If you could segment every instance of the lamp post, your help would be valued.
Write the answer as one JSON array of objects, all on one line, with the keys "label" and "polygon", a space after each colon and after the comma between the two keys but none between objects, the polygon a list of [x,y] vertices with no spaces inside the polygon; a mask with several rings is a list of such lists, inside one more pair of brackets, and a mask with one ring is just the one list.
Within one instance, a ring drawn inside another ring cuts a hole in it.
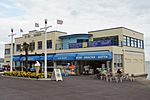
[{"label": "lamp post", "polygon": [[17,34],[13,34],[13,27],[11,30],[11,35],[7,35],[11,37],[11,56],[10,67],[10,71],[13,71],[12,67],[13,65],[13,36]]},{"label": "lamp post", "polygon": [[44,40],[45,38],[45,51],[44,49],[45,55],[45,62],[44,73],[44,77],[47,78],[47,29],[53,26],[47,26],[47,19],[45,19],[45,27],[41,28],[40,29],[40,30],[44,29],[45,36]]}]

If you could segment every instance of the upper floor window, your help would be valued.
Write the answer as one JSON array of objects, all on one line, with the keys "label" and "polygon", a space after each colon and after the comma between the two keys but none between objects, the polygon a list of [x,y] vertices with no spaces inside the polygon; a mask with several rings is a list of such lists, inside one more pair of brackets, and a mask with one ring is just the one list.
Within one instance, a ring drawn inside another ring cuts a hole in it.
[{"label": "upper floor window", "polygon": [[32,50],[35,50],[35,42],[31,42],[30,45]]},{"label": "upper floor window", "polygon": [[130,46],[130,37],[127,37],[127,46]]},{"label": "upper floor window", "polygon": [[129,46],[131,46],[137,48],[144,48],[144,44],[143,40],[138,39],[126,36],[124,36],[123,39],[123,45],[126,46],[124,45]]},{"label": "upper floor window", "polygon": [[115,37],[111,37],[112,45],[118,45],[119,44],[118,37],[119,36],[113,36]]},{"label": "upper floor window", "polygon": [[134,47],[135,46],[135,42],[134,38],[131,38],[131,46]]},{"label": "upper floor window", "polygon": [[142,39],[142,48],[144,48],[144,41]]},{"label": "upper floor window", "polygon": [[123,45],[126,46],[127,44],[127,36],[123,36]]},{"label": "upper floor window", "polygon": [[88,39],[77,39],[77,43],[88,42]]},{"label": "upper floor window", "polygon": [[16,47],[16,51],[20,51],[21,49],[21,44],[17,44]]},{"label": "upper floor window", "polygon": [[[110,37],[105,37],[95,38],[92,40],[97,41],[101,41],[106,43],[106,40],[108,44],[104,44],[108,46],[109,44],[109,46],[112,45],[119,45],[119,41],[118,36],[108,36]],[[104,46],[103,44],[102,46]]]},{"label": "upper floor window", "polygon": [[138,48],[142,47],[141,46],[141,43],[139,39],[138,41]]},{"label": "upper floor window", "polygon": [[47,47],[48,49],[52,48],[52,40],[47,40]]},{"label": "upper floor window", "polygon": [[144,48],[143,41],[141,39],[140,43],[141,41],[140,45],[141,44],[140,48]]},{"label": "upper floor window", "polygon": [[38,49],[42,49],[42,41],[38,41]]},{"label": "upper floor window", "polygon": [[5,49],[5,54],[7,54],[5,55],[10,54],[10,49]]},{"label": "upper floor window", "polygon": [[138,48],[136,47],[138,47],[138,43],[137,39],[134,39],[134,47]]}]

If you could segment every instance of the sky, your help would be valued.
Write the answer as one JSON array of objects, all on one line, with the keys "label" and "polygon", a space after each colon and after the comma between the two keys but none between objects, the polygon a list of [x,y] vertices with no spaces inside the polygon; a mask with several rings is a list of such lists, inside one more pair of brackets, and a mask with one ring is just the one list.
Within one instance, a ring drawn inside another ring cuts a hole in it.
[{"label": "sky", "polygon": [[[126,27],[142,33],[144,33],[145,43],[145,52],[146,60],[150,60],[150,33],[149,35],[150,29],[150,1],[148,0],[1,0],[0,5],[0,57],[4,57],[4,44],[6,43],[10,43],[10,37],[7,36],[12,33],[10,31],[12,27],[14,29],[15,37],[18,37],[26,33],[31,30],[38,29],[33,26],[35,22],[39,23],[40,27],[44,27],[44,19],[48,19],[48,25],[52,25],[53,27],[49,29],[49,31],[53,30],[57,30],[66,32],[69,34],[86,33],[89,31],[99,30],[108,28],[119,27]],[[63,20],[63,25],[57,25],[56,22],[57,18]],[[25,32],[21,33],[19,32],[20,28]]]}]

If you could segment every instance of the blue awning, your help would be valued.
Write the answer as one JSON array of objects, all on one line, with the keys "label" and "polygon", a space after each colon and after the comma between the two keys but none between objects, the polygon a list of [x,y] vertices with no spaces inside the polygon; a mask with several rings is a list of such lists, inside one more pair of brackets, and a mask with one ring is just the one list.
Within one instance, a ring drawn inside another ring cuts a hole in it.
[{"label": "blue awning", "polygon": [[[47,60],[53,60],[53,56],[55,55],[47,55]],[[45,56],[40,56],[40,60],[45,60]]]},{"label": "blue awning", "polygon": [[13,61],[20,61],[20,57],[13,57]]},{"label": "blue awning", "polygon": [[108,52],[107,50],[107,52],[105,51],[103,52],[90,52],[82,53],[78,53],[76,57],[76,60],[111,60],[112,58],[112,52]]},{"label": "blue awning", "polygon": [[[40,56],[28,56],[28,61],[33,61],[40,60]],[[24,60],[26,59],[24,55],[23,57],[21,57],[20,61],[26,61]]]},{"label": "blue awning", "polygon": [[53,60],[75,60],[77,54],[71,53],[65,53],[67,54],[63,53],[65,54],[58,54],[54,55]]}]

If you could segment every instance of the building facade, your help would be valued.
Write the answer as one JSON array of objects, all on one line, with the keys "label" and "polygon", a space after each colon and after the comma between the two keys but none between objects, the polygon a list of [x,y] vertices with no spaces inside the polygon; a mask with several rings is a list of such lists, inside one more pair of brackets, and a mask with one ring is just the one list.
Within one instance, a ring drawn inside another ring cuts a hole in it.
[{"label": "building facade", "polygon": [[[81,74],[84,69],[84,66],[89,65],[94,70],[97,68],[103,68],[111,69],[115,73],[117,69],[121,69],[126,73],[137,75],[145,74],[145,64],[144,43],[144,36],[143,34],[127,28],[123,27],[118,27],[116,28],[107,29],[101,30],[91,31],[87,33],[83,34],[75,34],[67,35],[65,32],[55,31],[48,32],[47,42],[48,60],[48,65],[49,67],[53,67],[66,66],[68,63],[73,64],[79,67],[79,71]],[[21,45],[25,42],[29,43],[32,47],[33,48],[33,52],[29,52],[28,60],[31,65],[34,61],[38,60],[41,64],[41,66],[43,70],[44,62],[44,34],[42,31],[38,32],[35,30],[31,31],[27,34],[25,34],[21,37],[15,38],[13,59],[15,67],[24,66],[25,55],[23,51],[20,51]],[[5,47],[5,65],[6,63],[7,65],[10,60],[9,53],[7,53],[11,46],[6,44]]]}]

